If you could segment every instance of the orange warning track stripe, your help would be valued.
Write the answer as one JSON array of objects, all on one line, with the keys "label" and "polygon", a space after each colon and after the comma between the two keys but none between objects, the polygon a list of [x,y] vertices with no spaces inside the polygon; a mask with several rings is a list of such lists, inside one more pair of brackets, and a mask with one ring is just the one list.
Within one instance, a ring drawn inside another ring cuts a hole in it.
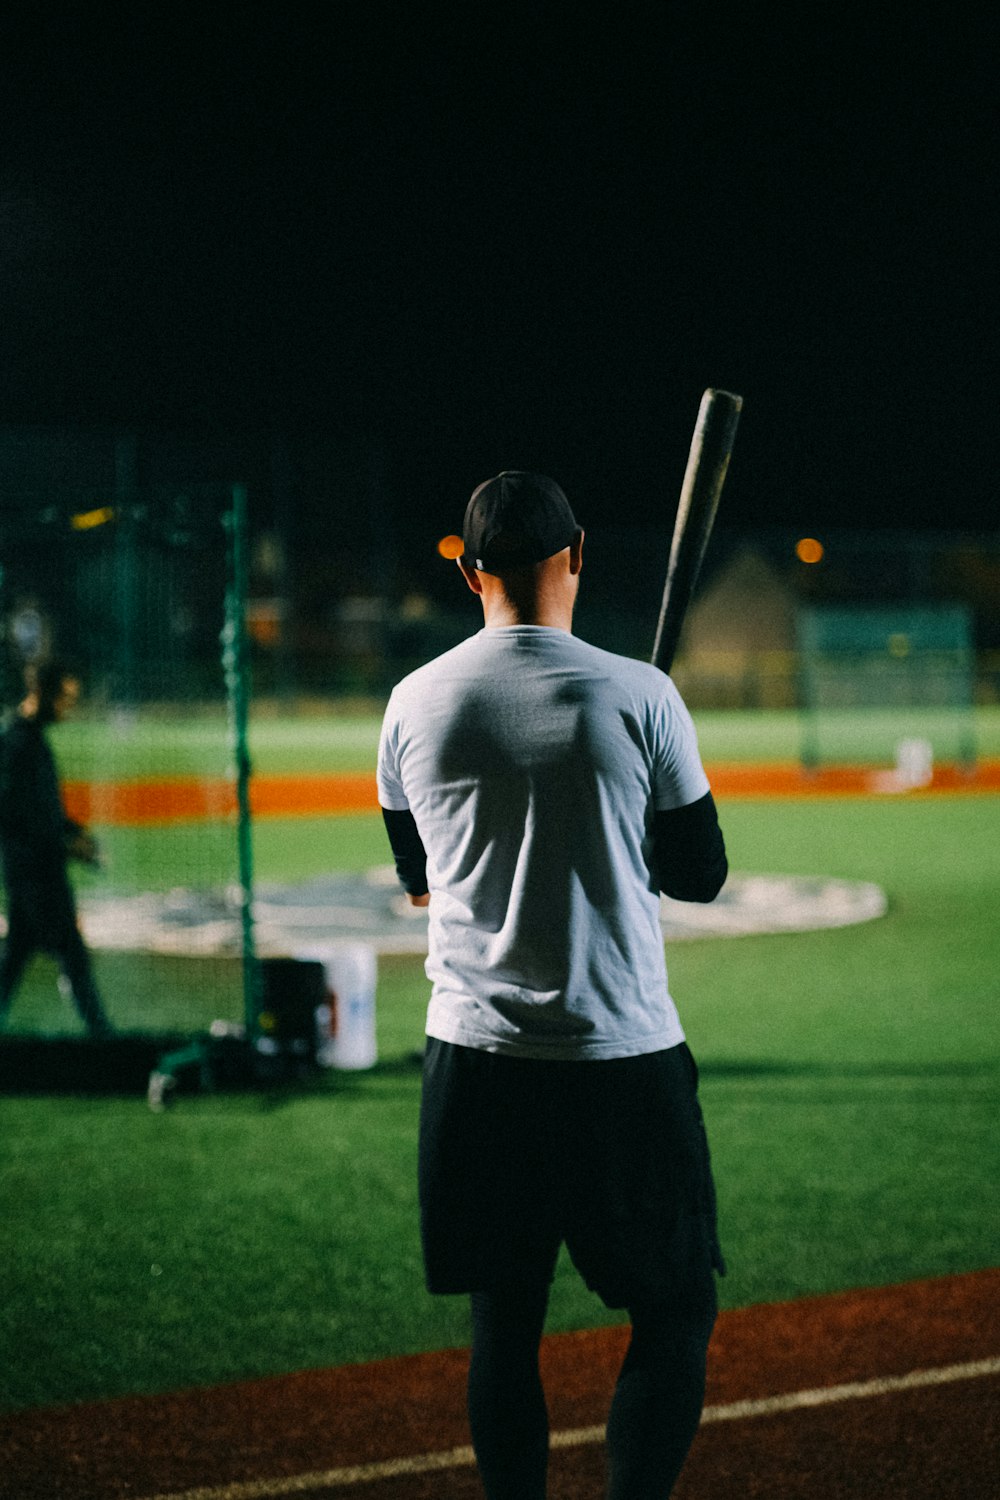
[{"label": "orange warning track stripe", "polygon": [[[159,778],[117,782],[66,781],[63,790],[68,815],[88,825],[144,826],[232,818],[237,812],[235,784],[222,778]],[[255,817],[326,815],[377,811],[376,783],[373,773],[341,773],[298,776],[254,775],[250,784],[250,809]]]},{"label": "orange warning track stripe", "polygon": [[753,764],[741,763],[717,763],[706,768],[715,798],[796,798],[889,795],[924,796],[944,793],[978,795],[1000,792],[1000,760],[983,760],[971,772],[953,764],[943,763],[934,767],[931,781],[925,786],[908,787],[897,782],[892,770],[860,766],[830,765],[813,772],[805,771],[798,762]]},{"label": "orange warning track stripe", "polygon": [[[971,775],[953,764],[936,766],[928,787],[895,788],[891,772],[860,767],[830,766],[809,775],[795,762],[768,764],[714,764],[707,769],[716,799],[812,798],[884,795],[897,791],[908,797],[993,794],[1000,791],[1000,760],[981,761]],[[225,779],[157,778],[118,782],[68,781],[63,790],[69,816],[89,825],[149,826],[236,817],[235,785]],[[378,808],[375,779],[371,772],[301,775],[255,775],[250,782],[250,805],[254,817],[324,816],[375,812]]]}]

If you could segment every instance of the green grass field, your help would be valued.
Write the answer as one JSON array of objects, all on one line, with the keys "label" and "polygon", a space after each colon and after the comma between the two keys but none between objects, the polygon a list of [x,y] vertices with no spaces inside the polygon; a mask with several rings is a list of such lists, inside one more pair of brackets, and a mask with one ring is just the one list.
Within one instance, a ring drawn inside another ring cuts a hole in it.
[{"label": "green grass field", "polygon": [[[140,719],[120,731],[115,742],[119,765],[109,764],[106,723],[81,719],[62,726],[57,730],[60,762],[66,777],[221,774],[228,758],[227,729],[223,715],[209,717]],[[295,718],[264,716],[251,722],[250,747],[255,770],[266,775],[372,769],[377,748],[380,719],[369,713],[333,712]],[[942,760],[955,754],[961,720],[950,710],[833,711],[824,719],[823,744],[832,758],[869,763],[882,758],[891,762],[893,745],[901,738],[920,734],[930,738]],[[802,722],[795,709],[756,713],[712,710],[697,714],[700,745],[705,760],[755,762],[796,760],[801,746]],[[982,706],[976,710],[974,737],[979,755],[1000,757],[1000,706]]]},{"label": "green grass field", "polygon": [[[729,1275],[719,1288],[725,1306],[977,1268],[997,1261],[991,1205],[1000,1171],[996,1113],[1000,1052],[996,1015],[999,986],[1000,797],[724,803],[720,811],[734,869],[877,879],[890,895],[889,915],[863,926],[825,932],[676,943],[667,952],[672,988],[702,1072],[702,1096],[714,1154]],[[421,1044],[427,986],[419,959],[383,959],[378,973],[379,1066],[368,1074],[331,1074],[296,1092],[186,1096],[169,1115],[152,1116],[140,1098],[0,1098],[0,1166],[4,1212],[0,1225],[5,1294],[0,1314],[0,1385],[6,1409],[232,1379],[465,1343],[469,1326],[463,1299],[432,1299],[423,1291],[416,1226],[415,1159],[419,1074],[411,1055]],[[254,832],[258,869],[264,878],[289,878],[387,861],[379,818],[262,821]],[[292,770],[370,765],[375,725],[360,718],[343,724],[262,725],[256,733],[257,765]],[[795,755],[786,716],[697,718],[706,760]],[[550,1330],[620,1320],[589,1295],[563,1259],[553,1289]],[[52,1003],[53,973],[39,960],[17,1008],[26,1018]],[[194,970],[181,965],[191,1011],[199,1005]],[[1000,729],[988,714],[982,739]]]}]

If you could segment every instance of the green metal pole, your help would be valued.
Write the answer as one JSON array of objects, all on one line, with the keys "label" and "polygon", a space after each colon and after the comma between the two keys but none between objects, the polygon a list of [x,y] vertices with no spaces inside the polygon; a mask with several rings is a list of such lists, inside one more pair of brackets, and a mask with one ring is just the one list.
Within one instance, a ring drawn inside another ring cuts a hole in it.
[{"label": "green metal pole", "polygon": [[963,665],[963,702],[959,751],[959,762],[964,775],[971,778],[976,772],[978,749],[976,731],[975,702],[975,656],[971,645],[962,653]]},{"label": "green metal pole", "polygon": [[138,498],[138,447],[136,437],[127,434],[118,436],[115,445],[115,506],[117,526],[116,536],[114,594],[116,609],[116,636],[112,679],[114,699],[119,709],[129,718],[136,712],[139,700],[136,646],[140,593],[139,566],[135,514]]},{"label": "green metal pole", "polygon": [[225,520],[229,534],[229,573],[226,600],[226,615],[223,633],[223,658],[226,680],[232,746],[236,776],[238,853],[243,975],[243,998],[247,1037],[252,1040],[256,1033],[259,1010],[259,971],[255,950],[253,926],[253,867],[252,830],[249,789],[252,770],[248,745],[249,687],[249,657],[245,624],[248,568],[247,545],[247,500],[245,486],[235,485],[232,491],[232,507]]},{"label": "green metal pole", "polygon": [[0,712],[5,711],[9,704],[14,703],[13,685],[10,680],[12,676],[8,638],[9,622],[7,618],[6,595],[6,574],[2,562],[0,562]]}]

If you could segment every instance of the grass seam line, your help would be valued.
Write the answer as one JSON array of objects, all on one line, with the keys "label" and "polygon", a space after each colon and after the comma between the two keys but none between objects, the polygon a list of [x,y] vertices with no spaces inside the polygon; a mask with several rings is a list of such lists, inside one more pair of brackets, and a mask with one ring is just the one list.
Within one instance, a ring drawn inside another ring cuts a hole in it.
[{"label": "grass seam line", "polygon": [[[314,1489],[344,1487],[471,1465],[476,1461],[470,1445],[437,1452],[385,1460],[325,1471],[162,1493],[145,1500],[275,1500]],[[702,1424],[749,1419],[852,1400],[863,1399],[1000,1374],[1000,1356],[971,1362],[913,1371],[908,1374],[796,1391],[772,1397],[706,1406],[702,1415]],[[605,1425],[553,1432],[549,1442],[552,1449],[577,1447],[604,1441]]]}]

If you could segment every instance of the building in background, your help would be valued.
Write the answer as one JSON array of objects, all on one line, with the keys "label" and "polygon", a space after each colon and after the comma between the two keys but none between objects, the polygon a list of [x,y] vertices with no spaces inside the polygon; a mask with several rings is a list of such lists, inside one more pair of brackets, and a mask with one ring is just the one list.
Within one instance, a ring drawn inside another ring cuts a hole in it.
[{"label": "building in background", "polygon": [[[260,706],[272,700],[285,711],[344,697],[383,699],[399,677],[480,627],[473,598],[437,550],[444,510],[454,522],[450,498],[421,493],[425,482],[384,445],[339,431],[216,431],[209,435],[54,426],[0,426],[0,514],[7,525],[20,506],[36,514],[74,502],[96,511],[130,499],[142,504],[212,485],[242,483],[248,494],[250,558],[249,626],[255,695]],[[1000,703],[1000,534],[826,530],[814,552],[804,552],[797,533],[779,529],[730,530],[722,517],[713,535],[674,671],[693,707],[790,707],[796,703],[795,618],[800,606],[949,603],[970,608],[977,656],[977,701]],[[670,541],[663,528],[630,524],[616,515],[592,518],[576,625],[579,635],[600,647],[641,658],[651,652]],[[4,628],[22,658],[46,626],[45,600],[6,598]]]},{"label": "building in background", "polygon": [[751,545],[742,545],[718,572],[691,606],[673,674],[685,698],[704,707],[792,707],[795,702],[795,623],[799,600],[787,576]]}]

